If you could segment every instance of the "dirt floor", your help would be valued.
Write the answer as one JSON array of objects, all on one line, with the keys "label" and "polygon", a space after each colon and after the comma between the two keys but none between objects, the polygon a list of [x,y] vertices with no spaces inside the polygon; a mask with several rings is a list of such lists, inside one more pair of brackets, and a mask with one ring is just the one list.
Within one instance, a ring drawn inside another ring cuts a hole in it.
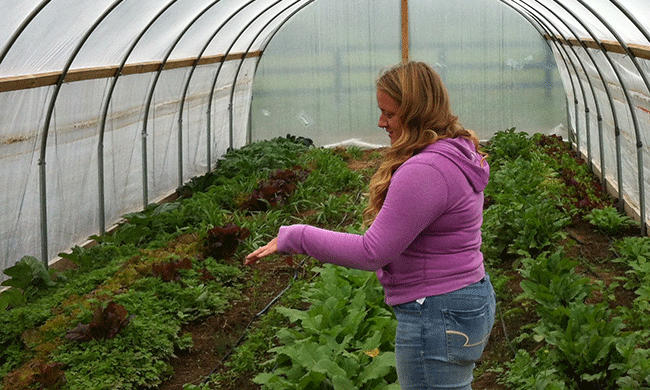
[{"label": "dirt floor", "polygon": [[[222,315],[209,317],[185,327],[182,332],[192,334],[194,347],[187,351],[179,351],[171,362],[174,372],[173,376],[159,387],[159,390],[175,390],[182,389],[185,384],[201,385],[211,374],[217,373],[228,368],[223,364],[239,343],[245,339],[249,327],[253,327],[262,314],[257,316],[268,304],[286,288],[294,277],[296,271],[281,260],[277,262],[259,262],[255,266],[260,272],[269,277],[261,278],[261,284],[254,287],[256,300],[251,302],[251,291],[244,290],[241,296],[235,301],[231,302],[231,307]],[[227,388],[240,390],[259,389],[259,385],[252,383],[249,377],[243,377]]]}]

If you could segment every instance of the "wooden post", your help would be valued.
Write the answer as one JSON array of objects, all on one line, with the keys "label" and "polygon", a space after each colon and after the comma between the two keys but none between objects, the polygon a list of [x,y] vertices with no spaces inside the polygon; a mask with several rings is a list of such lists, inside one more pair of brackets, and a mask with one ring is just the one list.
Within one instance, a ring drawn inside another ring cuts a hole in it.
[{"label": "wooden post", "polygon": [[408,0],[401,0],[401,38],[402,60],[404,62],[409,60],[409,29],[408,6]]}]

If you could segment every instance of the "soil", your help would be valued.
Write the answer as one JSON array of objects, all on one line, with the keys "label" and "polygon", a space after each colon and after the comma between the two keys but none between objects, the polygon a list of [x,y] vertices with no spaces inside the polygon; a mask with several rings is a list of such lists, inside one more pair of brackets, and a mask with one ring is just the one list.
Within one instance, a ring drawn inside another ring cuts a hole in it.
[{"label": "soil", "polygon": [[[225,373],[228,368],[224,364],[240,339],[246,337],[248,326],[255,326],[256,314],[261,310],[289,284],[294,275],[294,269],[282,261],[277,262],[261,262],[255,266],[266,276],[254,289],[259,302],[251,302],[249,297],[254,291],[244,291],[239,299],[231,303],[231,308],[221,315],[207,318],[185,327],[184,332],[191,332],[195,346],[189,351],[178,352],[171,362],[174,372],[173,376],[160,386],[159,390],[181,390],[185,384],[199,385],[213,373]],[[507,369],[504,363],[512,359],[515,351],[511,343],[521,327],[537,321],[534,308],[529,305],[507,301],[507,298],[500,303],[497,319],[482,359],[478,364],[473,385],[473,389],[509,389],[506,385],[499,383],[498,369]],[[611,238],[594,229],[586,222],[576,221],[566,228],[567,237],[563,243],[568,256],[580,260],[582,265],[575,271],[595,280],[599,279],[607,283],[624,274],[624,270],[611,261],[613,254],[610,250]],[[509,269],[505,272],[510,278],[505,289],[513,297],[521,293],[520,283],[522,278],[516,270],[517,264],[506,264],[513,259],[505,259],[501,269]],[[251,381],[251,375],[243,375],[222,389],[244,390],[261,389],[261,387]],[[618,288],[615,292],[617,299],[616,305],[629,305],[634,298],[633,292]],[[369,168],[373,170],[377,167],[368,161],[351,161],[350,165],[357,169]],[[516,306],[520,304],[521,315],[511,316],[504,321],[503,312]],[[621,235],[639,235],[635,230],[621,232]]]},{"label": "soil", "polygon": [[[182,333],[191,333],[193,341],[193,347],[187,351],[178,351],[175,358],[170,361],[174,371],[173,376],[159,386],[158,390],[175,390],[182,389],[185,384],[201,385],[211,374],[222,372],[227,369],[224,363],[240,342],[244,341],[249,327],[255,326],[255,322],[262,314],[258,315],[267,305],[287,287],[296,273],[296,269],[281,261],[275,262],[264,262],[256,263],[255,268],[266,277],[260,279],[260,284],[242,291],[242,295],[236,300],[231,302],[228,310],[221,315],[208,317],[184,327]],[[261,388],[253,383],[250,377],[240,377],[235,382],[230,384],[228,388],[243,390]],[[257,297],[252,301],[251,296]]]}]

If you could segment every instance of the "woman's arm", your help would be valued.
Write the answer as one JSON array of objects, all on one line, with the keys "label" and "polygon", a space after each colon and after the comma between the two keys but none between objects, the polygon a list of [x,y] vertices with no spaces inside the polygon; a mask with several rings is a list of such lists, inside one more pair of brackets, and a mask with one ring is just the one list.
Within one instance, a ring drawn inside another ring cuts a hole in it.
[{"label": "woman's arm", "polygon": [[376,219],[364,235],[337,232],[306,225],[281,226],[278,236],[268,244],[247,256],[247,263],[253,262],[260,258],[277,251],[285,253],[303,253],[322,261],[352,268],[374,271],[395,260],[427,226],[431,224],[447,207],[448,186],[439,170],[427,164],[405,164],[393,175],[384,204]]}]

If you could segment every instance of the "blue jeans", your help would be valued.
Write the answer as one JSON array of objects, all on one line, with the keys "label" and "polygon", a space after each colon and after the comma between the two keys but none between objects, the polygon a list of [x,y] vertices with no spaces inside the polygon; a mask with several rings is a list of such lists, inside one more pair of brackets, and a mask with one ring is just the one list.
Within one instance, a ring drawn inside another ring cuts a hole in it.
[{"label": "blue jeans", "polygon": [[485,278],[478,282],[456,291],[436,296],[427,297],[422,305],[415,301],[393,306],[398,323],[396,335],[395,351],[398,379],[402,390],[447,389],[471,389],[471,385],[475,363],[482,355],[495,319],[496,304],[494,291],[488,274]]}]

